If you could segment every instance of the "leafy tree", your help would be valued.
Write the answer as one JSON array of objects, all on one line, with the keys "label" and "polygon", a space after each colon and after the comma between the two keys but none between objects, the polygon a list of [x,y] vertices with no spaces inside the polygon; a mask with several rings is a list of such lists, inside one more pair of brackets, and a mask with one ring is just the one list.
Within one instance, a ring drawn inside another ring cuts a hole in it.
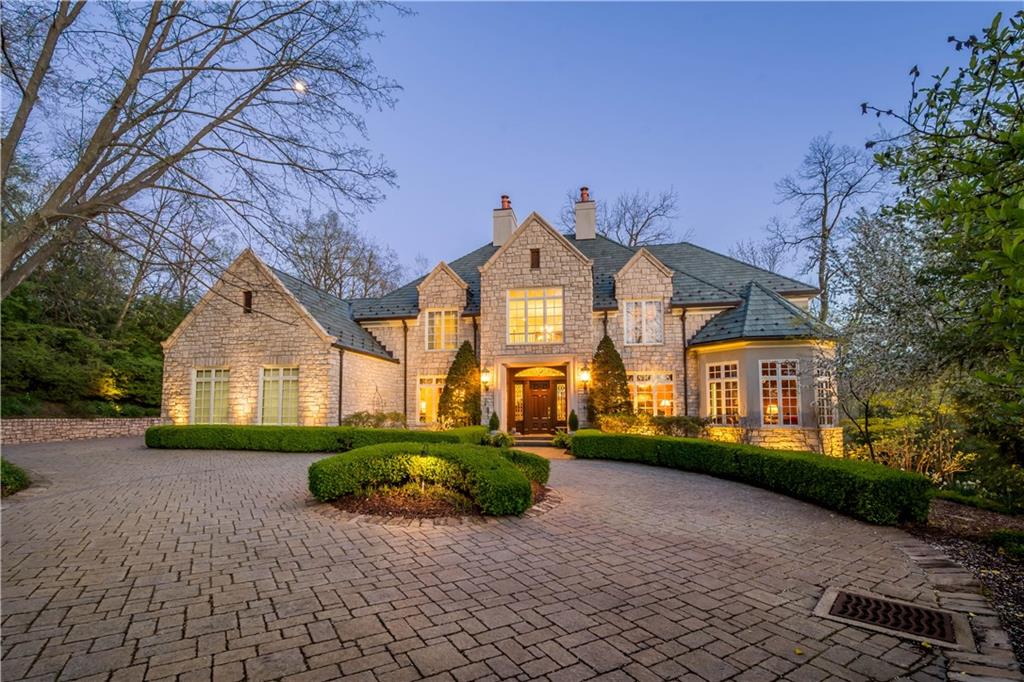
[{"label": "leafy tree", "polygon": [[476,425],[481,423],[480,366],[470,341],[464,341],[457,353],[448,372],[443,390],[439,399],[438,414],[439,419],[445,426],[454,427]]},{"label": "leafy tree", "polygon": [[967,63],[934,76],[927,86],[919,86],[920,71],[913,67],[911,100],[904,112],[862,104],[862,111],[895,120],[901,127],[900,133],[867,143],[880,149],[875,158],[882,168],[895,171],[902,191],[893,212],[918,231],[929,303],[942,323],[921,339],[942,368],[963,367],[978,380],[956,396],[975,430],[994,440],[1003,451],[1024,459],[1024,278],[1024,106],[1020,87],[1024,57],[1024,12],[1018,12],[1005,23],[1000,12],[980,36],[948,39],[957,51],[968,51]]},{"label": "leafy tree", "polygon": [[632,407],[624,363],[611,338],[606,334],[599,343],[592,362],[592,385],[588,397],[588,409],[591,413],[591,419],[607,414],[632,413]]}]

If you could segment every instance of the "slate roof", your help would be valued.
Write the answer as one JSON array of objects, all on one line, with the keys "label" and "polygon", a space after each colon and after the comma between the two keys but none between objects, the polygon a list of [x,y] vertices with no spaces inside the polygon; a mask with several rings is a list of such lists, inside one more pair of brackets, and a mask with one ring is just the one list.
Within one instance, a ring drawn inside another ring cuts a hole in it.
[{"label": "slate roof", "polygon": [[337,338],[337,345],[343,348],[391,360],[396,360],[390,352],[367,331],[354,320],[352,312],[352,302],[338,298],[313,286],[279,269],[270,268],[284,285],[328,333]]},{"label": "slate roof", "polygon": [[695,334],[688,345],[692,346],[741,339],[772,339],[821,338],[828,335],[828,330],[809,314],[758,282],[752,280],[742,289],[740,305],[717,315]]},{"label": "slate roof", "polygon": [[[747,282],[756,281],[778,293],[816,295],[816,287],[744,263],[686,242],[645,247],[658,259],[674,271],[672,305],[681,306],[706,305],[734,305],[740,302],[740,293]],[[593,261],[594,310],[614,309],[618,307],[614,289],[614,276],[639,249],[626,246],[600,235],[592,239],[578,240],[572,235],[564,235],[584,256]],[[417,285],[424,281],[421,277],[378,299],[361,299],[352,301],[354,318],[358,320],[412,318],[419,314]],[[489,243],[447,264],[469,285],[464,315],[478,315],[480,310],[480,275],[478,270],[499,248]]]}]

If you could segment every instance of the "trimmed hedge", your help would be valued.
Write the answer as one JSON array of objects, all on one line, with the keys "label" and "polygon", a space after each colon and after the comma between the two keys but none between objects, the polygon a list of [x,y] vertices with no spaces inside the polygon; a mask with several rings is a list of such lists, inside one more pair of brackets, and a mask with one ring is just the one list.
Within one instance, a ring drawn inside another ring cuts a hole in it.
[{"label": "trimmed hedge", "polygon": [[5,459],[0,459],[0,492],[4,495],[9,495],[19,491],[29,486],[31,481],[27,473],[21,468]]},{"label": "trimmed hedge", "polygon": [[[523,470],[524,463],[534,456],[524,452],[499,450],[480,445],[401,442],[364,447],[317,461],[309,467],[309,490],[318,500],[328,501],[349,495],[362,494],[377,486],[399,486],[409,482],[439,485],[466,495],[472,499],[485,514],[498,515],[521,514],[533,504],[530,480]],[[540,467],[534,465],[527,468],[539,471]]]},{"label": "trimmed hedge", "polygon": [[546,459],[537,455],[520,450],[510,449],[501,449],[497,452],[514,466],[530,480],[543,485],[548,482],[550,471],[550,462]]},{"label": "trimmed hedge", "polygon": [[476,445],[483,444],[484,439],[488,434],[488,428],[481,425],[467,426],[450,429],[443,433],[454,435],[458,438],[458,442]]},{"label": "trimmed hedge", "polygon": [[285,452],[337,452],[387,442],[459,443],[459,436],[450,433],[417,430],[346,427],[235,425],[162,425],[150,427],[145,433],[145,443],[149,448],[191,449],[255,450]]},{"label": "trimmed hedge", "polygon": [[897,470],[869,462],[832,458],[813,453],[773,450],[747,445],[677,437],[610,434],[586,429],[573,435],[571,447],[575,457],[632,461],[696,472],[739,481],[805,500],[872,523],[887,525],[927,519],[932,486],[924,476]]}]

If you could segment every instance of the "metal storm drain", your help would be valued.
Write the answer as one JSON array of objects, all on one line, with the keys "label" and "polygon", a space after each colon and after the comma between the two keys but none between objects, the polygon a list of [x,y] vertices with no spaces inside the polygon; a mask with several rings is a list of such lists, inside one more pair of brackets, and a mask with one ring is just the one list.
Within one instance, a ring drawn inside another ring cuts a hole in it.
[{"label": "metal storm drain", "polygon": [[974,648],[969,623],[964,615],[925,607],[897,600],[829,588],[815,610],[816,615],[902,637],[954,648]]}]

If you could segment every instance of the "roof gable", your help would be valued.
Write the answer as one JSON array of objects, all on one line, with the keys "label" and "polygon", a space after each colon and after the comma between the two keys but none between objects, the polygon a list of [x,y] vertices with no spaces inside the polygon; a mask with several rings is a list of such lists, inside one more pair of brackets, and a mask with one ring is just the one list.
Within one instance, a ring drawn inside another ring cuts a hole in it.
[{"label": "roof gable", "polygon": [[232,278],[243,263],[252,263],[256,268],[284,298],[296,312],[323,341],[333,341],[333,337],[327,331],[284,285],[275,272],[260,259],[250,248],[246,248],[229,266],[189,312],[168,338],[161,344],[164,349],[170,349],[185,331],[214,299],[224,297],[224,287],[234,286],[227,281]]},{"label": "roof gable", "polygon": [[669,268],[644,247],[640,247],[635,253],[630,260],[617,271],[614,276],[616,281],[631,269],[641,262],[646,261],[653,265],[660,272],[667,277],[671,278],[674,274],[673,270]]},{"label": "roof gable", "polygon": [[416,285],[417,291],[421,292],[433,282],[437,277],[446,276],[454,283],[458,286],[464,289],[468,289],[469,285],[450,267],[442,260],[431,272]]},{"label": "roof gable", "polygon": [[550,234],[555,240],[586,265],[592,265],[592,261],[586,256],[568,239],[552,227],[541,215],[534,211],[530,213],[527,217],[505,242],[480,268],[481,272],[485,271],[494,263],[523,235],[533,226],[538,226]]}]

